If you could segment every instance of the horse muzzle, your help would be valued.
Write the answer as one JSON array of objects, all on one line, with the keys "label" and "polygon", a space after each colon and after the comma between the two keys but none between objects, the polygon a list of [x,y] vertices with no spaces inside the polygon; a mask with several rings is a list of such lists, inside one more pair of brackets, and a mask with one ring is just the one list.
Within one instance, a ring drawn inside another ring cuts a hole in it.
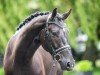
[{"label": "horse muzzle", "polygon": [[69,71],[73,70],[75,63],[75,61],[72,62],[60,61],[59,62],[61,66],[62,70],[66,70]]}]

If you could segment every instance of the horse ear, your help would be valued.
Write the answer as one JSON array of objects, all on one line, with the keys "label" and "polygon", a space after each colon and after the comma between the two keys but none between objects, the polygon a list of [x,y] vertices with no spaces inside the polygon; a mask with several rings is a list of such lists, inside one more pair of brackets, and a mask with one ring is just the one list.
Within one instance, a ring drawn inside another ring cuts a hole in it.
[{"label": "horse ear", "polygon": [[57,8],[56,8],[52,11],[51,18],[51,19],[55,19],[54,18],[57,14]]},{"label": "horse ear", "polygon": [[68,19],[67,18],[70,14],[72,10],[71,8],[69,11],[63,14],[62,15],[62,20]]}]

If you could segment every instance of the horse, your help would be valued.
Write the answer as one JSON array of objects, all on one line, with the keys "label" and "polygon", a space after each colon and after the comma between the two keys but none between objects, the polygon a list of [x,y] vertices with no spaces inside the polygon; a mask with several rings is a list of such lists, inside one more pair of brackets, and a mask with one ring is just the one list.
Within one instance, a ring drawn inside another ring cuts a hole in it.
[{"label": "horse", "polygon": [[57,8],[56,8],[51,12],[47,12],[43,13],[41,12],[37,12],[33,14],[32,14],[21,23],[20,24],[15,33],[11,38],[8,43],[4,57],[3,65],[4,67],[4,71],[5,75],[63,75],[63,71],[66,70],[70,71],[71,70],[72,70],[75,64],[75,61],[71,52],[71,47],[68,41],[68,30],[65,23],[64,22],[65,18],[66,20],[67,18],[71,12],[71,9],[67,12],[63,14],[59,14],[57,10]]}]

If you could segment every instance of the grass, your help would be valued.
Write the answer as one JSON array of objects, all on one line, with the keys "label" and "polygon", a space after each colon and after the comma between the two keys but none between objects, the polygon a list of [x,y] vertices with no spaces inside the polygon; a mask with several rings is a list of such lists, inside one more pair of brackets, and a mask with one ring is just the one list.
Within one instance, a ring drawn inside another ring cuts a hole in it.
[{"label": "grass", "polygon": [[4,71],[3,68],[0,68],[0,75],[4,75]]},{"label": "grass", "polygon": [[[65,70],[64,75],[77,75],[77,72],[73,71],[66,71]],[[93,71],[93,75],[100,75],[100,68],[95,68]],[[0,68],[0,75],[4,75],[4,73],[3,68]]]},{"label": "grass", "polygon": [[94,75],[100,75],[100,68],[95,68],[94,71]]}]

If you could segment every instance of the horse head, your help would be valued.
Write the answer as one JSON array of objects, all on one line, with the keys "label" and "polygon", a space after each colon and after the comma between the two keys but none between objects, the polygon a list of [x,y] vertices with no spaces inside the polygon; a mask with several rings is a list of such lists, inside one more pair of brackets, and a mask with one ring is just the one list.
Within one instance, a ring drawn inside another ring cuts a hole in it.
[{"label": "horse head", "polygon": [[49,15],[46,22],[46,27],[43,29],[42,30],[40,33],[40,40],[42,45],[45,50],[46,50],[52,55],[53,59],[56,59],[60,64],[62,69],[65,70],[72,70],[74,66],[75,62],[71,52],[71,47],[68,41],[68,34],[67,36],[68,32],[66,28],[65,29],[66,25],[64,22],[65,18],[66,20],[67,18],[71,12],[71,10],[68,10],[70,11],[61,15],[58,13],[57,14],[57,9],[56,7],[50,15],[49,13]]}]

